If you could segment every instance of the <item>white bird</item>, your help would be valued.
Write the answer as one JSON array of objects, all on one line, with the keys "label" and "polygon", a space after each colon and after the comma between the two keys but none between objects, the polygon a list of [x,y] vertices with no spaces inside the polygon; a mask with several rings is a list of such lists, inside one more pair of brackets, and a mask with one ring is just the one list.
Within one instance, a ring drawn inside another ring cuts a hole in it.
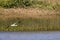
[{"label": "white bird", "polygon": [[17,26],[15,22],[14,24],[10,25],[13,26]]}]

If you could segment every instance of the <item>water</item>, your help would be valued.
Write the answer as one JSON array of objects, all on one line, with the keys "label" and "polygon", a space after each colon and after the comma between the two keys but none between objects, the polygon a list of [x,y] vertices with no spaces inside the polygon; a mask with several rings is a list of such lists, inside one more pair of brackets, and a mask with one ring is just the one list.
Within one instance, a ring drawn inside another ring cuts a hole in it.
[{"label": "water", "polygon": [[0,32],[0,40],[60,40],[60,32]]}]

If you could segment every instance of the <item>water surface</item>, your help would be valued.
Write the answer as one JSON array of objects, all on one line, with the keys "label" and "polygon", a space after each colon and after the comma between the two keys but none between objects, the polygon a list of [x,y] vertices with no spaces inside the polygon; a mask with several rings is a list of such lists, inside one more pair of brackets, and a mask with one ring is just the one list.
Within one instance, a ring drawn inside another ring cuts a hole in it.
[{"label": "water surface", "polygon": [[60,32],[0,32],[0,40],[60,40]]}]

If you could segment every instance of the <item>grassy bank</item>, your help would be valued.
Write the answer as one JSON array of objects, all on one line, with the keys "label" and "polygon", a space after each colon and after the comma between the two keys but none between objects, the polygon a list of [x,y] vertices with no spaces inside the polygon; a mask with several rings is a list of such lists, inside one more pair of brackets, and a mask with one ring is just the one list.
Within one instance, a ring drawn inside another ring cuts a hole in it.
[{"label": "grassy bank", "polygon": [[[58,31],[59,30],[60,32],[60,0],[0,0],[0,31]],[[14,23],[18,24],[17,25],[16,27],[13,27],[10,25]]]},{"label": "grassy bank", "polygon": [[[55,10],[51,10],[37,9],[32,9],[34,8],[30,9],[26,9],[20,8],[22,9],[16,8],[18,9],[0,9],[0,31],[60,31],[60,11]],[[15,23],[19,26],[13,27],[10,25],[14,23]],[[29,11],[28,12],[28,10],[29,10]]]}]

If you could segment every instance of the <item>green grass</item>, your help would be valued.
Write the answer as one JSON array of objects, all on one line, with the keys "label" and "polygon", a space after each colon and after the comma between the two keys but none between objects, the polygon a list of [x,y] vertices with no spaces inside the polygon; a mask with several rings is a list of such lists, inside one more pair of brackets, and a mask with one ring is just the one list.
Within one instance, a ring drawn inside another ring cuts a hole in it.
[{"label": "green grass", "polygon": [[[30,8],[31,6],[32,8],[42,8],[42,9],[49,9],[49,10],[60,10],[60,1],[59,0],[57,1],[57,0],[54,1],[54,0],[53,1],[50,0],[48,1],[48,0],[46,1],[46,0],[0,0],[0,7],[3,7],[3,8],[18,8],[19,7],[21,8],[22,7],[22,8]],[[50,2],[49,2],[50,1]]]},{"label": "green grass", "polygon": [[[13,19],[3,20],[5,21],[0,21],[0,31],[16,31],[14,32],[23,31],[59,31],[60,29],[60,16],[55,17],[57,18],[49,19],[51,18],[45,19],[37,19],[27,18],[29,19],[25,18],[27,19],[18,18],[14,19],[13,17]],[[16,22],[18,26],[14,27],[10,26],[13,22],[14,24]]]}]

